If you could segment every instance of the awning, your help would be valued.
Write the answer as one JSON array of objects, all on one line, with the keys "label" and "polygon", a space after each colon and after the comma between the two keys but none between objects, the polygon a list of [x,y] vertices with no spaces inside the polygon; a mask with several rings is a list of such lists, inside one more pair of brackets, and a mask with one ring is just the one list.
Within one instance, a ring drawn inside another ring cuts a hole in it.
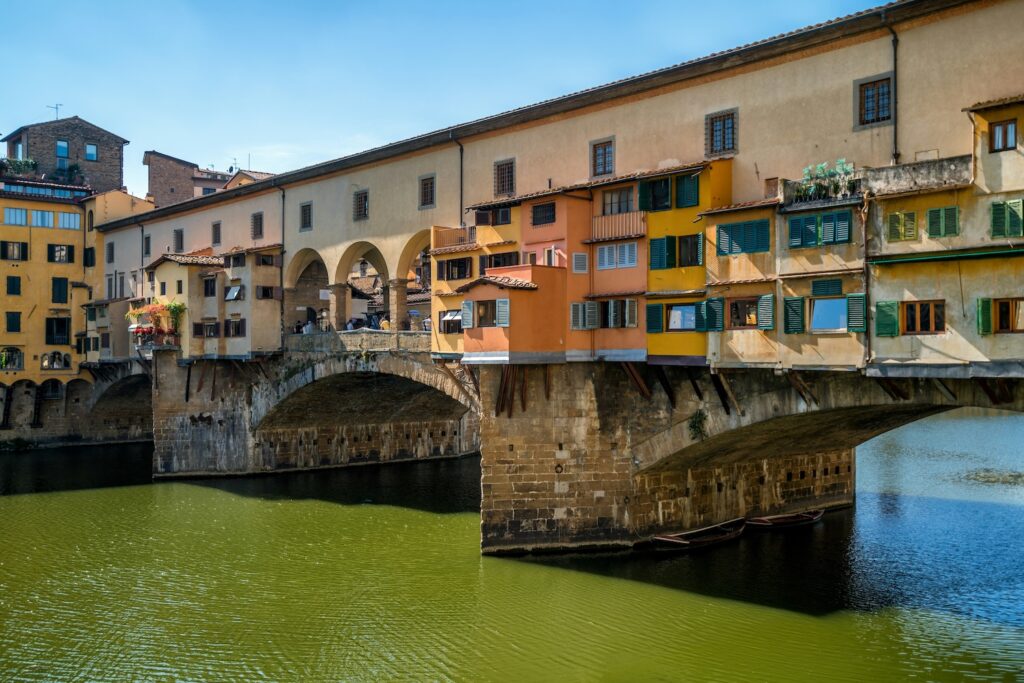
[{"label": "awning", "polygon": [[461,320],[461,309],[456,309],[447,311],[442,318],[442,321],[457,320]]}]

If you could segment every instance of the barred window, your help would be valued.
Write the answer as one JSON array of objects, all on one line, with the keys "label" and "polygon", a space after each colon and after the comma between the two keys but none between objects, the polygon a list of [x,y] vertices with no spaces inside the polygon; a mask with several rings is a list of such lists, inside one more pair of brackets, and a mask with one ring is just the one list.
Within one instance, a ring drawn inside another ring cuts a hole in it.
[{"label": "barred window", "polygon": [[368,190],[358,190],[353,195],[353,220],[363,220],[368,218],[369,212],[369,201]]},{"label": "barred window", "polygon": [[508,159],[500,161],[494,163],[494,190],[495,196],[515,195],[515,159]]},{"label": "barred window", "polygon": [[891,120],[891,78],[884,78],[859,85],[859,125],[866,125]]},{"label": "barred window", "polygon": [[711,156],[735,152],[737,148],[736,123],[737,109],[714,113],[706,116],[706,155]]},{"label": "barred window", "polygon": [[313,226],[312,221],[312,202],[308,202],[300,205],[300,223],[299,230],[311,230]]},{"label": "barred window", "polygon": [[591,172],[593,176],[599,176],[612,174],[614,169],[614,145],[613,141],[610,140],[594,143],[591,148]]},{"label": "barred window", "polygon": [[419,208],[427,208],[435,205],[435,191],[436,177],[432,175],[425,177],[419,179]]},{"label": "barred window", "polygon": [[263,212],[252,213],[250,222],[251,232],[251,239],[260,239],[264,236],[263,217]]}]

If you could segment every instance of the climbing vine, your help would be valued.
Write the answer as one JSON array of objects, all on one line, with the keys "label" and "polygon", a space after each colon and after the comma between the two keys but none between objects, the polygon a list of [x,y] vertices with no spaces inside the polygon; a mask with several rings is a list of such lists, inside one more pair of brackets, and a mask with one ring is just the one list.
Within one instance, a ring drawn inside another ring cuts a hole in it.
[{"label": "climbing vine", "polygon": [[707,413],[702,409],[698,409],[690,418],[688,422],[688,427],[690,439],[694,441],[698,441],[702,440],[708,436],[706,425],[707,419]]}]

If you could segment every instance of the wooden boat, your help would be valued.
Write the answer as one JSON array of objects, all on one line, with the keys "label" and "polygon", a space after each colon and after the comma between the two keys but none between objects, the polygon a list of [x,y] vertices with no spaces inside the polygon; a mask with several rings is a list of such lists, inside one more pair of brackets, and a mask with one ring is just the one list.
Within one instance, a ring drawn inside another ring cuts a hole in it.
[{"label": "wooden boat", "polygon": [[805,512],[752,518],[746,520],[747,525],[756,529],[766,529],[789,528],[814,524],[820,520],[824,514],[824,510],[819,509]]},{"label": "wooden boat", "polygon": [[683,551],[694,550],[722,543],[739,537],[743,532],[746,522],[743,518],[737,518],[722,523],[698,529],[672,534],[659,535],[652,538],[648,547],[653,550],[660,551]]}]

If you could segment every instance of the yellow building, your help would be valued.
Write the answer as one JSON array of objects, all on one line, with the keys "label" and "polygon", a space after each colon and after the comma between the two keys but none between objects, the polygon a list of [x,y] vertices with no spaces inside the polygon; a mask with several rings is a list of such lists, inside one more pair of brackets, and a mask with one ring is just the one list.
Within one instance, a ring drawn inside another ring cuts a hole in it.
[{"label": "yellow building", "polygon": [[0,270],[4,319],[0,337],[0,382],[10,388],[15,382],[26,381],[42,387],[42,397],[61,397],[65,384],[81,376],[79,365],[83,358],[81,345],[76,348],[76,332],[85,331],[83,306],[89,299],[88,287],[83,280],[84,238],[83,211],[78,201],[89,194],[87,188],[9,177],[0,180]]}]

